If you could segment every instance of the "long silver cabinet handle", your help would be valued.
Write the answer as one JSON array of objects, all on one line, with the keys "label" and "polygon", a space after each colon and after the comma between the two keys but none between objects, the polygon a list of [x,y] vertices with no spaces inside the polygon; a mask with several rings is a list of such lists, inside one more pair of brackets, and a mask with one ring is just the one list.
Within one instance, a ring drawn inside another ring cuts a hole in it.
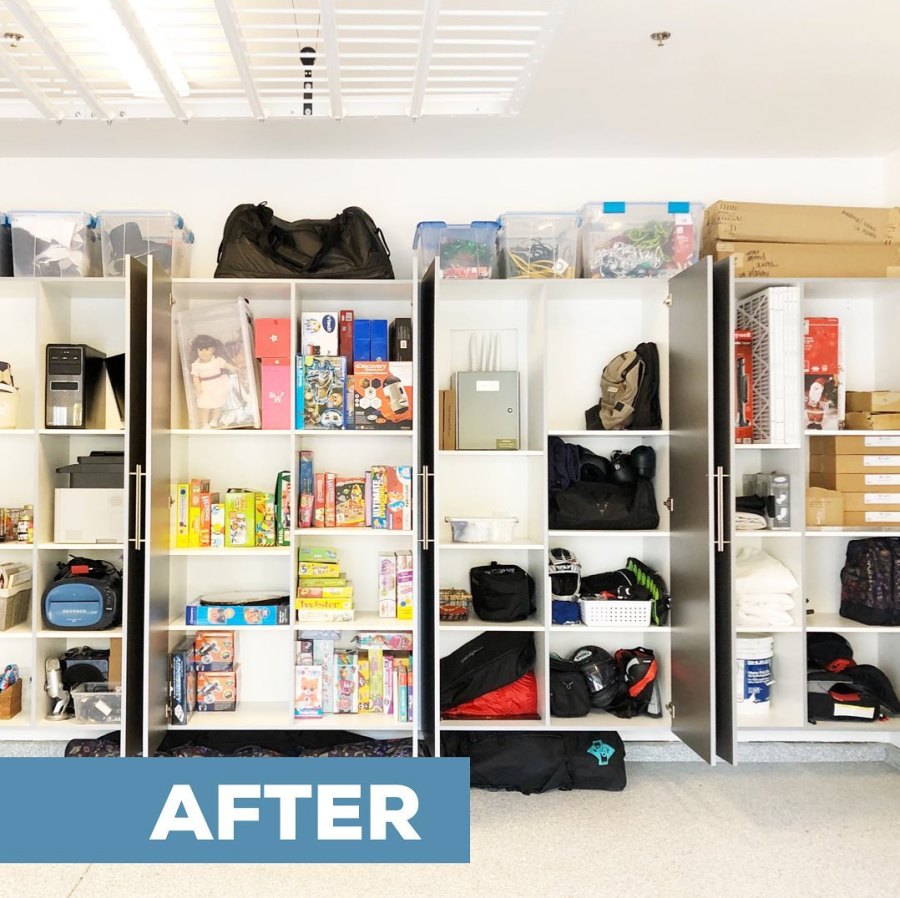
[{"label": "long silver cabinet handle", "polygon": [[724,499],[725,485],[725,478],[729,476],[724,471],[723,466],[717,466],[714,478],[716,482],[716,550],[724,553],[727,542],[725,539],[725,503]]},{"label": "long silver cabinet handle", "polygon": [[135,496],[133,528],[134,537],[129,537],[128,542],[134,543],[136,549],[140,550],[145,542],[142,535],[142,498],[143,480],[145,476],[141,465],[136,465],[135,470],[129,473],[130,476],[135,478]]},{"label": "long silver cabinet handle", "polygon": [[420,539],[423,551],[428,551],[430,541],[430,498],[429,467],[424,465],[420,474],[422,481],[422,536]]}]

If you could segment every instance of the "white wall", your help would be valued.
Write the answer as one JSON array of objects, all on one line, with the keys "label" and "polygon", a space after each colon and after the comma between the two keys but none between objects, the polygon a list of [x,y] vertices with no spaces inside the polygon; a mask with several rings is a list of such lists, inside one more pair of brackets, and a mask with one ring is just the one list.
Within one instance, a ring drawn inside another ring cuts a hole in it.
[{"label": "white wall", "polygon": [[[752,201],[862,205],[883,205],[889,166],[880,158],[824,159],[367,159],[211,159],[7,158],[0,161],[0,208],[148,209],[171,208],[183,214],[197,234],[193,276],[212,276],[223,223],[228,213],[237,203],[267,201],[284,218],[329,217],[347,205],[362,205],[381,226],[392,249],[397,277],[410,276],[412,235],[416,221],[435,218],[455,222],[492,218],[507,210],[576,208],[588,200],[697,200],[707,204],[719,199]],[[900,166],[897,162],[894,183],[900,186]],[[893,202],[900,200],[900,190],[894,190]]]}]

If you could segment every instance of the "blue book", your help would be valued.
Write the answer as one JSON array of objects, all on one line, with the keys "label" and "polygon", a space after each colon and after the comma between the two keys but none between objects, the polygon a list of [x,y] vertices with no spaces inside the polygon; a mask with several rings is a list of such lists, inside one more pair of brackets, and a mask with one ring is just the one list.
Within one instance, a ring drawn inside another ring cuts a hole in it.
[{"label": "blue book", "polygon": [[304,415],[305,405],[304,396],[305,388],[304,365],[304,355],[297,355],[295,368],[296,372],[295,379],[296,383],[295,396],[295,429],[304,429]]},{"label": "blue book", "polygon": [[367,361],[389,361],[388,321],[385,319],[377,319],[370,322],[370,354]]},{"label": "blue book", "polygon": [[354,323],[353,340],[353,358],[354,364],[358,361],[372,361],[371,348],[371,329],[372,321],[363,319],[356,319]]}]

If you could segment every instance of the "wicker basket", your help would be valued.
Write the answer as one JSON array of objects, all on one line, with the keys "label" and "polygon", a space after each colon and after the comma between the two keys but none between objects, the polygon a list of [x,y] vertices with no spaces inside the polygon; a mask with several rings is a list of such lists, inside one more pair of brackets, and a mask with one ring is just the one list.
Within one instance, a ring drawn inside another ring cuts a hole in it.
[{"label": "wicker basket", "polygon": [[580,603],[582,623],[589,626],[648,627],[651,622],[651,601],[633,601],[580,599]]},{"label": "wicker basket", "polygon": [[24,622],[27,620],[31,596],[31,582],[19,586],[0,590],[0,631],[4,631]]}]

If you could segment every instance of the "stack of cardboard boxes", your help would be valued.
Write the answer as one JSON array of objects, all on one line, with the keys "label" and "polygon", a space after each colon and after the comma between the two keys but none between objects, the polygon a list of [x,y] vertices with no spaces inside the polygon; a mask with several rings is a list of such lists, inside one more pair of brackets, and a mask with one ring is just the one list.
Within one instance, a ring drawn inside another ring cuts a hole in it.
[{"label": "stack of cardboard boxes", "polygon": [[870,391],[860,392],[848,391],[846,395],[846,406],[845,427],[849,430],[896,430],[900,431],[900,391]]},{"label": "stack of cardboard boxes", "polygon": [[733,255],[737,277],[886,277],[900,274],[900,208],[866,208],[763,204],[719,201],[707,208],[704,219],[701,256],[712,255],[716,261]]},{"label": "stack of cardboard boxes", "polygon": [[876,529],[900,526],[900,434],[893,436],[888,435],[856,436],[818,436],[810,438],[809,490],[807,496],[807,525],[857,527]]}]

